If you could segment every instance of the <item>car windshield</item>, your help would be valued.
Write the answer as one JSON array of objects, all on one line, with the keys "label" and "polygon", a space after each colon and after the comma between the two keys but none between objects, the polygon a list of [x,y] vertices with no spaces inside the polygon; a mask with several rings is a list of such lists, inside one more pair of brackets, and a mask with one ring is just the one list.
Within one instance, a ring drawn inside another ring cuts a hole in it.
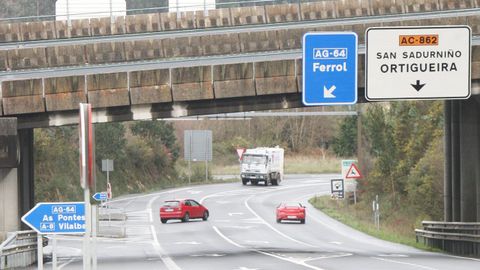
[{"label": "car windshield", "polygon": [[302,206],[298,203],[292,202],[287,202],[289,203],[285,203],[284,206],[285,207],[298,207]]},{"label": "car windshield", "polygon": [[162,205],[165,207],[178,207],[179,203],[178,201],[167,201]]},{"label": "car windshield", "polygon": [[247,164],[265,164],[266,162],[266,156],[260,155],[244,155],[242,159],[242,163]]}]

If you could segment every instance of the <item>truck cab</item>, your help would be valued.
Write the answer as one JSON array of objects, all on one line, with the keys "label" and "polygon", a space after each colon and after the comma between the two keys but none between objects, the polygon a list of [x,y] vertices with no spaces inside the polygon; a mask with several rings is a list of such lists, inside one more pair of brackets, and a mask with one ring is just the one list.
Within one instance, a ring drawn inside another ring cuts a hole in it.
[{"label": "truck cab", "polygon": [[283,180],[284,154],[284,149],[277,147],[273,148],[261,148],[247,149],[241,159],[241,170],[240,175],[242,180],[242,184],[245,185],[250,182],[252,185],[256,185],[260,182],[267,186],[268,184],[277,185]]}]

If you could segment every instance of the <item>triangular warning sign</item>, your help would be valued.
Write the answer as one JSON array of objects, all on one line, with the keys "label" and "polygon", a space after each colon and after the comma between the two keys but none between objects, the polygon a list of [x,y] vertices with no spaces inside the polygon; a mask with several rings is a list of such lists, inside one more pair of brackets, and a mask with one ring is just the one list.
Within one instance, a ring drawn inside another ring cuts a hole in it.
[{"label": "triangular warning sign", "polygon": [[239,160],[241,160],[244,152],[246,151],[246,148],[237,148],[236,150],[239,157]]},{"label": "triangular warning sign", "polygon": [[356,179],[361,178],[363,177],[357,166],[353,163],[352,163],[345,177],[345,178],[350,179]]}]

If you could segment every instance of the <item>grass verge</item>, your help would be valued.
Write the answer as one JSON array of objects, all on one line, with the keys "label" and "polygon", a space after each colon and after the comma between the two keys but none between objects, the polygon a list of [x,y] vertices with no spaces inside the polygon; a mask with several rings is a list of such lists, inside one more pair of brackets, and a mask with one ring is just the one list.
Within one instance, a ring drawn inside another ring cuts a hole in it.
[{"label": "grass verge", "polygon": [[374,237],[388,241],[411,246],[420,249],[430,251],[439,251],[441,250],[431,248],[416,242],[414,230],[415,224],[415,219],[409,216],[405,217],[391,216],[383,220],[381,219],[379,231],[374,226],[371,210],[365,203],[359,203],[355,205],[347,204],[345,200],[333,200],[328,196],[322,196],[320,197],[312,197],[309,201],[313,206],[329,216],[357,230],[365,233]]}]

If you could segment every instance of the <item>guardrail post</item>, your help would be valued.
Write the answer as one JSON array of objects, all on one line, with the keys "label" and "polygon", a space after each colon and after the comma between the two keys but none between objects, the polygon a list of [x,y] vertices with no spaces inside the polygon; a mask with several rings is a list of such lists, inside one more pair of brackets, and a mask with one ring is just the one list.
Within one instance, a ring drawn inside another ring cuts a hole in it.
[{"label": "guardrail post", "polygon": [[37,262],[38,270],[43,270],[43,239],[41,234],[37,234]]}]

